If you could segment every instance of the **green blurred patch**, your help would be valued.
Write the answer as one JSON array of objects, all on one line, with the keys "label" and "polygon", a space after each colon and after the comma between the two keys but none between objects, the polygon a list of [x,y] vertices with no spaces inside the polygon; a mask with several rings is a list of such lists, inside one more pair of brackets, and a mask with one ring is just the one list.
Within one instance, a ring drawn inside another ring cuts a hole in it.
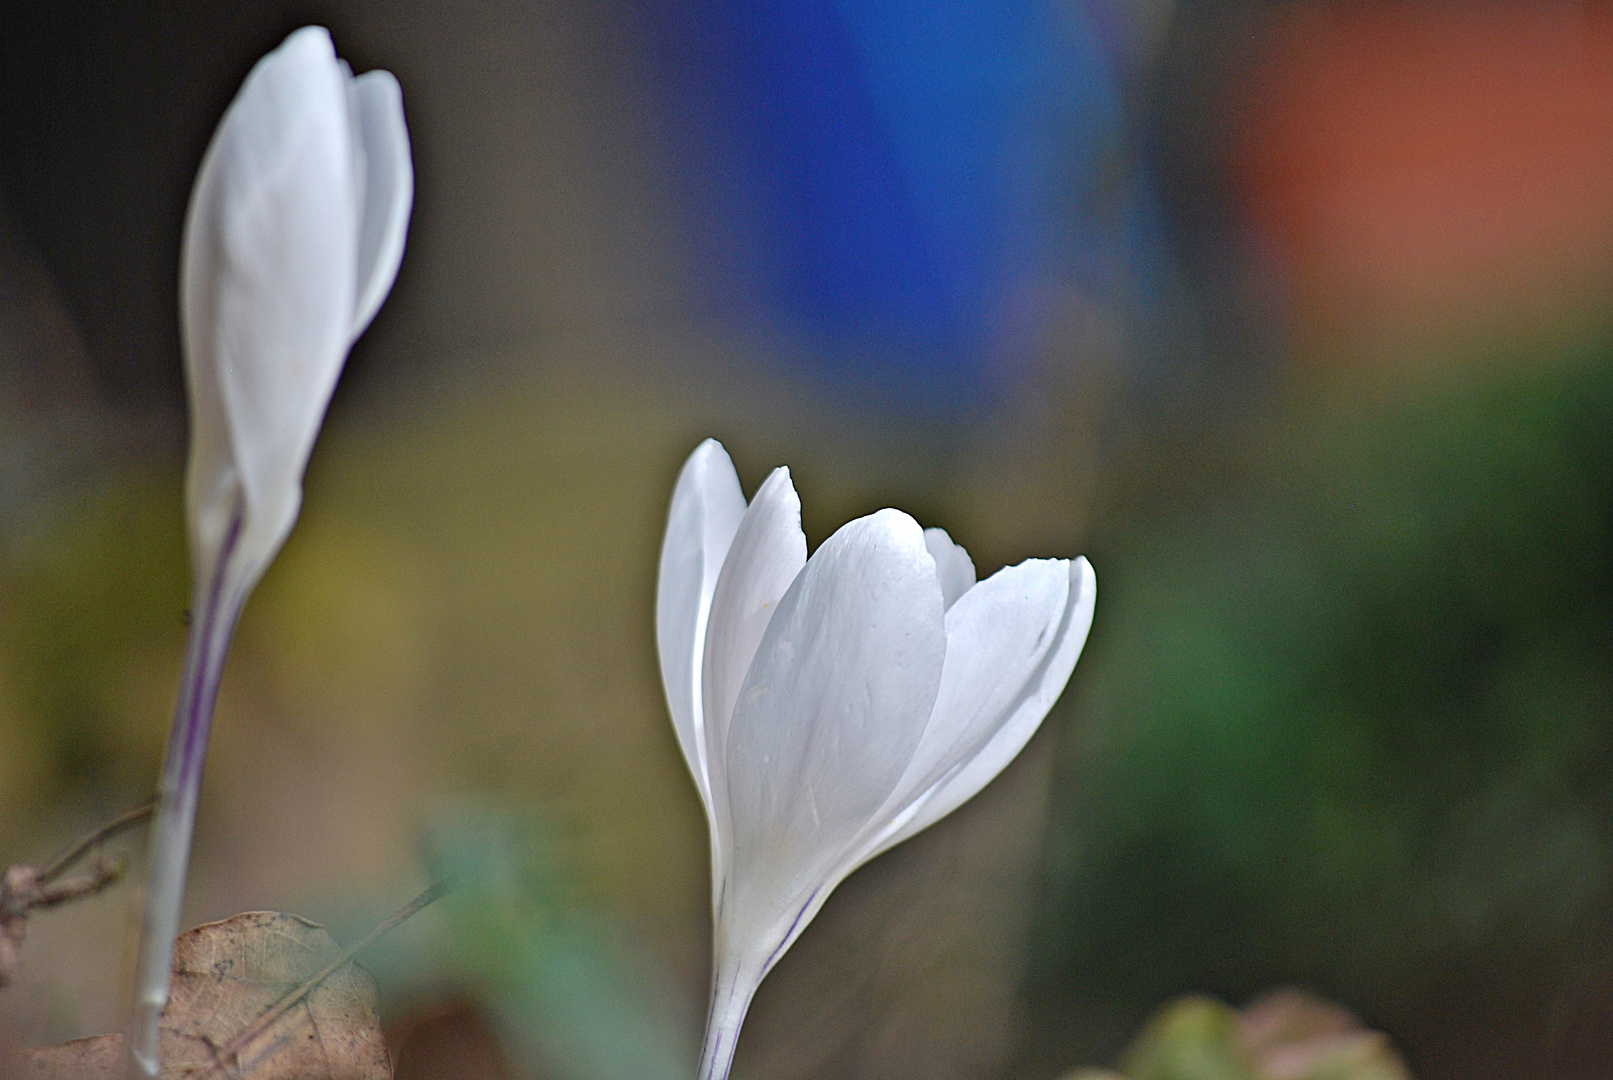
[{"label": "green blurred patch", "polygon": [[400,1000],[450,992],[474,1003],[494,1024],[507,1056],[529,1074],[570,1080],[679,1080],[687,1075],[699,1049],[687,1042],[690,1026],[673,1006],[679,996],[643,949],[601,913],[601,898],[590,891],[576,844],[537,813],[517,814],[485,804],[465,804],[439,816],[428,838],[426,860],[434,877],[454,880],[456,889],[436,906],[427,933],[404,933],[366,958],[388,997]]},{"label": "green blurred patch", "polygon": [[1613,367],[1606,352],[1511,365],[1505,373],[1367,404],[1296,402],[1254,440],[1238,485],[1127,523],[1093,553],[1105,589],[1078,687],[1048,854],[1035,997],[1059,1016],[1118,1000],[1132,1017],[1169,995],[1200,987],[1233,998],[1274,982],[1303,978],[1368,1011],[1414,1046],[1444,1025],[1445,1038],[1477,1031],[1501,1047],[1535,1038],[1545,1018],[1582,990],[1582,958],[1605,953],[1613,911],[1613,438]]},{"label": "green blurred patch", "polygon": [[0,801],[11,807],[42,808],[69,783],[102,789],[102,797],[116,805],[116,796],[104,792],[133,785],[132,774],[154,771],[183,648],[188,594],[185,543],[177,482],[159,473],[134,472],[113,477],[54,506],[48,517],[0,558],[0,760]]},{"label": "green blurred patch", "polygon": [[1235,1013],[1221,1002],[1206,998],[1190,998],[1173,1004],[1152,1019],[1123,1056],[1123,1071],[1130,1080],[1256,1080],[1253,1064],[1239,1040],[1239,1027]]}]

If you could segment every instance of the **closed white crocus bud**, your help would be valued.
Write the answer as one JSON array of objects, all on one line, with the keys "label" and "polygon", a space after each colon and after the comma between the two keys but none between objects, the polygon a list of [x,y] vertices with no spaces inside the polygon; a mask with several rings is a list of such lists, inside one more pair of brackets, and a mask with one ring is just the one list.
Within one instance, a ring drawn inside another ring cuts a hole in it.
[{"label": "closed white crocus bud", "polygon": [[390,290],[400,264],[413,193],[413,176],[399,85],[389,73],[375,70],[358,77],[337,57],[326,29],[306,26],[256,64],[221,120],[193,187],[185,227],[179,288],[192,427],[186,493],[193,585],[192,617],[186,667],[159,786],[130,1051],[141,1074],[158,1076],[157,1023],[166,997],[202,767],[220,673],[240,608],[290,532],[300,507],[302,478],[316,435],[351,344],[367,326]]},{"label": "closed white crocus bud", "polygon": [[864,862],[924,829],[975,795],[1022,750],[1066,685],[1091,626],[1096,579],[1087,560],[1028,560],[977,583],[969,555],[939,529],[924,530],[908,515],[890,508],[845,524],[808,559],[798,499],[786,468],[773,471],[747,506],[731,461],[720,444],[708,440],[693,452],[677,481],[661,556],[657,603],[657,639],[663,679],[678,739],[703,800],[710,825],[715,930],[712,996],[699,1080],[725,1080],[746,1009],[758,985],[843,879]]}]

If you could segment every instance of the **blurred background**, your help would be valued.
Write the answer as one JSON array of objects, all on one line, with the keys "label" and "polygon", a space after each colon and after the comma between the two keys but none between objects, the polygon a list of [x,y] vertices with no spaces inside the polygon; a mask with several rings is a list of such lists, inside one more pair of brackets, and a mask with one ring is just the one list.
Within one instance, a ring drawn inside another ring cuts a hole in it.
[{"label": "blurred background", "polygon": [[[951,531],[984,573],[1029,556],[1089,555],[1103,584],[1091,639],[1065,697],[1021,759],[967,808],[849,879],[763,987],[740,1045],[737,1073],[754,1079],[1049,1077],[1118,1061],[1132,1080],[1246,1077],[1121,1048],[1172,998],[1201,993],[1238,1007],[1288,985],[1337,1003],[1388,1036],[1419,1080],[1613,1077],[1613,133],[1613,5],[1235,0],[628,0],[367,0],[216,5],[157,0],[62,0],[19,6],[0,28],[0,862],[39,862],[151,791],[179,676],[188,593],[181,496],[185,424],[176,314],[179,235],[188,188],[212,128],[251,65],[299,24],[324,23],[356,70],[387,67],[403,85],[419,193],[398,286],[350,360],[310,467],[301,523],[247,607],[225,679],[200,812],[186,923],[262,908],[300,912],[350,941],[447,868],[471,883],[370,952],[399,1077],[687,1077],[703,1019],[709,937],[705,825],[661,700],[651,628],[655,564],[675,470],[701,437],[724,440],[749,491],[777,463],[792,466],[813,546],[849,518],[892,504]],[[40,1044],[118,1028],[125,1011],[139,896],[130,884],[33,920],[18,983],[0,992],[6,1036]]]}]

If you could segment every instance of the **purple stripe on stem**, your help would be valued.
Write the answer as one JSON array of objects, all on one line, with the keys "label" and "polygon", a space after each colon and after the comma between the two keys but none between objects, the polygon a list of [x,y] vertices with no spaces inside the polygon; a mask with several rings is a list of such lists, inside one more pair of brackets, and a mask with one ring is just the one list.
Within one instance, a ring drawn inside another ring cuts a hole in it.
[{"label": "purple stripe on stem", "polygon": [[152,837],[147,899],[135,982],[136,1000],[128,1040],[133,1078],[160,1076],[159,1022],[167,997],[174,944],[177,934],[203,765],[224,661],[244,596],[225,592],[231,561],[243,524],[237,509],[226,532],[199,611],[194,611],[185,672],[162,768]]},{"label": "purple stripe on stem", "polygon": [[745,966],[729,967],[720,949],[713,972],[712,992],[702,1056],[697,1076],[699,1080],[727,1080],[732,1064],[742,1023],[761,978],[766,975],[792,941],[822,890],[822,885],[811,893],[799,909],[784,935],[759,969],[753,970]]}]

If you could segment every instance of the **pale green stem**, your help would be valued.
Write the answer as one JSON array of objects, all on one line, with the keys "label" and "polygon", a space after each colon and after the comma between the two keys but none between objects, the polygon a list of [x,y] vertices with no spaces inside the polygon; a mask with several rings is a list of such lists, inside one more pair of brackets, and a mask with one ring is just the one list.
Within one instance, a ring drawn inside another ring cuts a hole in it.
[{"label": "pale green stem", "polygon": [[714,970],[712,991],[704,1042],[697,1080],[727,1080],[731,1067],[742,1024],[760,980],[750,968],[727,963],[719,956]]},{"label": "pale green stem", "polygon": [[222,669],[244,596],[225,591],[229,566],[241,525],[237,516],[227,533],[210,581],[196,583],[186,664],[158,787],[148,870],[148,886],[136,972],[134,1011],[127,1042],[135,1079],[160,1076],[159,1021],[167,1000],[174,944],[177,938],[200,783]]}]

